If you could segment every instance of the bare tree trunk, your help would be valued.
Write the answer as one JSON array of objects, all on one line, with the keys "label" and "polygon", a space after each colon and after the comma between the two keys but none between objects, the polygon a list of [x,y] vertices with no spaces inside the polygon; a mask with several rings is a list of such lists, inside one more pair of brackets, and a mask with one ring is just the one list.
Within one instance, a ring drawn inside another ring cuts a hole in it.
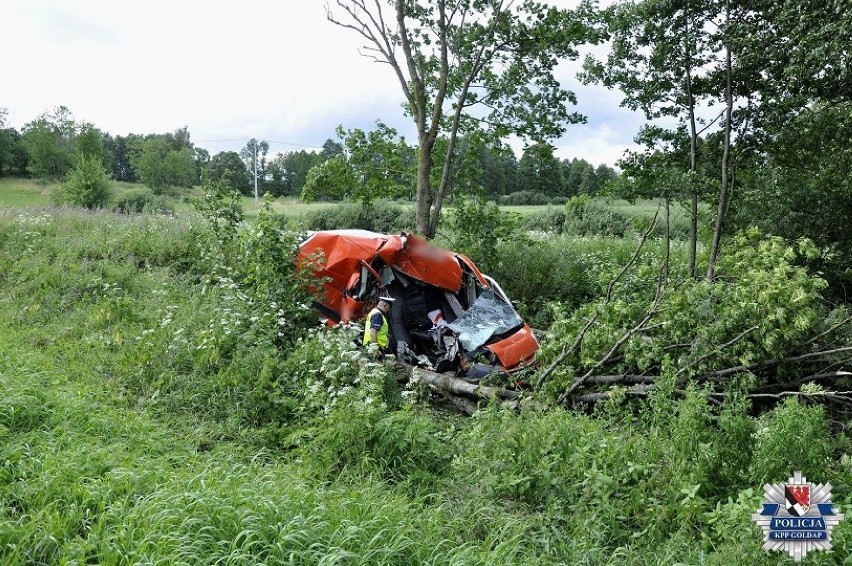
[{"label": "bare tree trunk", "polygon": [[428,238],[434,237],[434,233],[431,233],[431,225],[430,218],[431,214],[432,198],[430,182],[430,177],[433,164],[431,152],[433,144],[429,144],[427,139],[421,135],[418,152],[416,182],[416,232]]},{"label": "bare tree trunk", "polygon": [[453,159],[464,100],[466,99],[469,89],[470,81],[468,80],[465,84],[459,97],[459,102],[456,107],[454,114],[446,153],[443,165],[442,172],[441,182],[435,197],[429,233],[428,237],[433,239],[437,231],[440,213],[442,208],[443,200],[449,187],[449,183]]},{"label": "bare tree trunk", "polygon": [[[726,46],[726,57],[725,61],[726,69],[726,85],[725,96],[726,100],[724,138],[721,172],[721,184],[713,235],[706,276],[709,281],[715,277],[715,265],[717,260],[728,196],[730,151],[731,147],[731,127],[733,100],[732,91],[732,55],[730,46]],[[726,1],[726,14],[727,22],[730,23],[730,4]]]},{"label": "bare tree trunk", "polygon": [[[686,31],[685,35],[686,53],[686,63],[685,67],[686,77],[686,88],[690,134],[690,171],[693,177],[697,170],[697,134],[695,112],[695,101],[692,86],[692,79],[691,56],[689,47],[691,39],[690,33],[688,3],[684,12]],[[698,196],[697,187],[693,185],[696,179],[690,178],[691,197],[689,245],[688,271],[689,277],[695,277],[696,269],[697,243],[698,235]]]},{"label": "bare tree trunk", "polygon": [[[688,271],[690,277],[695,277],[696,271],[696,264],[698,232],[698,192],[695,183],[694,175],[697,170],[697,135],[696,131],[694,107],[691,105],[689,110],[690,132],[690,170],[694,177],[690,179],[691,185],[691,195],[689,259]],[[690,90],[690,100],[692,105],[691,87]]]}]

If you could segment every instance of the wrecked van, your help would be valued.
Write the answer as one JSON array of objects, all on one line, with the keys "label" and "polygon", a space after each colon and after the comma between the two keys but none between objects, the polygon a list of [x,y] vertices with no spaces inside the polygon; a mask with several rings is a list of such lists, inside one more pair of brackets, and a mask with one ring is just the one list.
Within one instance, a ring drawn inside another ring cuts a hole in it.
[{"label": "wrecked van", "polygon": [[363,230],[330,230],[310,233],[300,245],[300,263],[309,264],[321,284],[314,290],[314,307],[329,324],[361,321],[382,295],[394,298],[388,320],[391,330],[391,349],[401,361],[426,366],[438,371],[452,371],[478,377],[496,369],[515,371],[530,363],[534,358],[539,346],[531,329],[521,318],[498,283],[480,272],[471,260],[463,255],[439,248],[419,237],[404,232],[398,235],[385,235]]}]

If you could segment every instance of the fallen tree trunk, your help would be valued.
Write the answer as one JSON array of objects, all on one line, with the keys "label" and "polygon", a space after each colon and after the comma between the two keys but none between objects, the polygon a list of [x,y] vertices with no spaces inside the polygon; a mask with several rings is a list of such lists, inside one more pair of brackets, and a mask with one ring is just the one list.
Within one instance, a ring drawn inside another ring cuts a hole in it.
[{"label": "fallen tree trunk", "polygon": [[488,399],[516,400],[521,395],[517,392],[500,388],[471,383],[463,379],[447,374],[438,373],[414,366],[408,366],[411,378],[423,383],[441,390],[477,398]]},{"label": "fallen tree trunk", "polygon": [[439,394],[449,402],[458,410],[468,416],[472,416],[478,409],[477,403],[467,398],[452,394],[444,390],[436,389]]}]

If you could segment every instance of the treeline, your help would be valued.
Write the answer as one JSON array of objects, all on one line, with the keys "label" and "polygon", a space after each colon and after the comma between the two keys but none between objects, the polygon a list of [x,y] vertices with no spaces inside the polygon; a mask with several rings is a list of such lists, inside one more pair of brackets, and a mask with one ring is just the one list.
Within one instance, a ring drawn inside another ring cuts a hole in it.
[{"label": "treeline", "polygon": [[[554,154],[554,147],[546,143],[537,143],[526,146],[519,160],[512,149],[497,137],[478,132],[463,137],[455,144],[447,171],[434,168],[431,173],[433,185],[441,182],[440,177],[446,175],[449,196],[456,190],[468,195],[477,195],[506,204],[527,205],[562,202],[578,194],[595,195],[620,175],[608,165],[595,166],[583,159],[559,159]],[[301,193],[304,199],[355,200],[367,203],[377,198],[414,198],[417,170],[417,149],[406,142],[397,131],[378,121],[376,127],[368,132],[360,129],[345,130],[339,126],[336,133],[342,142],[342,151],[318,163],[309,171]],[[432,161],[438,161],[446,150],[447,140],[441,137],[433,148]]]},{"label": "treeline", "polygon": [[[259,194],[298,197],[302,195],[311,171],[332,162],[355,171],[368,162],[375,173],[393,185],[394,196],[413,196],[416,150],[389,128],[381,124],[372,132],[338,130],[341,141],[327,139],[321,149],[280,152],[273,157],[269,155],[269,142],[251,139],[241,151],[223,151],[213,155],[193,143],[187,126],[165,134],[112,135],[87,122],[77,121],[68,108],[61,106],[39,115],[19,130],[6,124],[6,110],[0,107],[0,176],[27,176],[48,180],[63,180],[84,157],[97,161],[114,180],[143,183],[157,195],[200,185],[205,178],[228,185],[246,195],[253,195],[255,176]],[[509,205],[544,204],[580,194],[594,195],[619,174],[607,165],[594,165],[583,159],[560,159],[554,156],[552,145],[540,143],[526,147],[519,159],[509,146],[493,143],[461,143],[453,174],[454,185],[465,190],[482,190],[487,197]],[[311,197],[323,199],[359,199],[358,190],[377,192],[370,184],[371,175],[362,171],[353,183],[361,183],[361,187],[350,190],[336,178],[334,189],[316,191]],[[396,174],[390,176],[381,167],[389,162],[396,163]]]},{"label": "treeline", "polygon": [[190,187],[198,183],[202,170],[209,161],[209,152],[192,144],[187,127],[165,134],[114,136],[89,123],[77,121],[67,107],[61,106],[38,116],[19,131],[5,125],[6,109],[0,109],[0,175],[17,175],[49,180],[63,180],[84,158],[96,161],[116,180],[128,182],[141,182],[156,192],[163,192],[171,188]]}]

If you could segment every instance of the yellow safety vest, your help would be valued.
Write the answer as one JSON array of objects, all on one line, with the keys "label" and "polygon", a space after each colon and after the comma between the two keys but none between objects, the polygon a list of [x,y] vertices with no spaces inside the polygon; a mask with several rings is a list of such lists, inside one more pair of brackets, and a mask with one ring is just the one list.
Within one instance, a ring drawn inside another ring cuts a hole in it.
[{"label": "yellow safety vest", "polygon": [[382,326],[377,332],[377,342],[381,348],[387,347],[389,342],[388,338],[389,326],[386,318],[381,310],[376,307],[371,310],[367,316],[365,322],[365,330],[363,340],[365,345],[371,342],[371,321],[374,315],[378,313],[382,316]]}]

